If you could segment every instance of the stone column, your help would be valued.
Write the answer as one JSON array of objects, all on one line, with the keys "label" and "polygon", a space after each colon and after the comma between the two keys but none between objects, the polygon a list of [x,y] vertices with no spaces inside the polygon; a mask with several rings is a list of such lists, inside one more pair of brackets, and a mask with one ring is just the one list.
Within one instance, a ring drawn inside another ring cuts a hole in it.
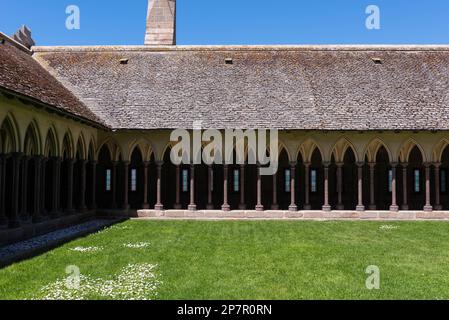
[{"label": "stone column", "polygon": [[162,185],[161,186],[162,172],[162,168],[163,162],[161,161],[159,161],[156,163],[157,167],[157,201],[155,206],[155,210],[160,211],[161,211],[165,208],[164,207],[162,203],[161,196],[162,189],[161,191]]},{"label": "stone column", "polygon": [[375,175],[375,168],[376,164],[375,162],[371,162],[367,165],[369,165],[370,177],[370,201],[369,210],[376,210],[375,197],[375,185],[374,181]]},{"label": "stone column", "polygon": [[230,206],[228,202],[228,165],[225,164],[223,167],[223,201],[222,210],[225,211],[230,211]]},{"label": "stone column", "polygon": [[117,207],[116,193],[117,194],[116,190],[117,180],[117,168],[118,162],[116,161],[115,160],[112,164],[112,176],[111,178],[112,182],[111,186],[112,198],[112,202],[111,206],[113,209],[117,209],[118,205]]},{"label": "stone column", "polygon": [[8,224],[8,220],[5,213],[5,193],[4,195],[5,189],[5,175],[6,169],[5,171],[6,163],[6,158],[4,155],[0,155],[0,226],[3,226]]},{"label": "stone column", "polygon": [[271,210],[279,210],[279,208],[277,196],[277,178],[279,170],[273,175],[272,180],[273,178],[273,199],[272,203]]},{"label": "stone column", "polygon": [[430,190],[430,169],[431,165],[430,163],[426,163],[424,164],[425,168],[425,193],[426,197],[425,202],[424,211],[429,212],[433,211],[433,208],[431,204],[430,197],[431,199]]},{"label": "stone column", "polygon": [[66,161],[67,165],[67,204],[66,211],[69,215],[70,214],[74,213],[73,202],[73,180],[74,160],[70,159]]},{"label": "stone column", "polygon": [[304,163],[305,169],[305,184],[304,188],[305,194],[305,199],[304,210],[311,210],[312,208],[310,202],[310,168],[311,164],[310,162],[306,162]]},{"label": "stone column", "polygon": [[434,170],[435,178],[434,176],[435,182],[435,210],[439,211],[442,210],[442,206],[440,202],[440,171],[441,163],[434,163]]},{"label": "stone column", "polygon": [[11,189],[12,190],[11,197],[12,202],[11,211],[11,215],[9,221],[9,228],[15,228],[20,227],[19,214],[19,196],[20,174],[20,169],[21,163],[22,153],[14,153],[12,156],[12,168],[13,172],[12,173],[13,179]]},{"label": "stone column", "polygon": [[129,161],[125,161],[123,162],[124,178],[124,196],[123,207],[122,205],[123,210],[128,210],[130,209],[129,202],[129,167],[130,163]]},{"label": "stone column", "polygon": [[97,161],[91,161],[92,177],[92,182],[91,180],[92,188],[92,194],[91,198],[92,202],[91,201],[90,208],[91,210],[95,210],[97,208],[96,199],[96,184],[97,176],[96,178],[97,173],[96,171],[97,165]]},{"label": "stone column", "polygon": [[40,188],[40,193],[39,191],[40,196],[39,199],[40,203],[39,205],[41,214],[45,216],[47,215],[46,208],[46,191],[47,187],[46,182],[46,167],[49,160],[49,159],[45,157],[41,157],[41,174],[40,183],[41,181]]},{"label": "stone column", "polygon": [[42,156],[38,156],[34,158],[35,163],[34,172],[34,184],[35,182],[34,188],[33,211],[33,222],[38,223],[42,221],[41,195],[42,189],[41,190],[42,182],[42,168],[43,158]]},{"label": "stone column", "polygon": [[85,160],[81,160],[79,164],[80,164],[81,168],[80,185],[80,205],[79,209],[82,213],[87,211],[86,200],[86,169],[87,161]]},{"label": "stone column", "polygon": [[298,207],[296,203],[296,170],[297,162],[291,162],[290,165],[290,171],[291,169],[290,178],[291,178],[290,185],[291,203],[289,207],[289,211],[294,212],[298,211]]},{"label": "stone column", "polygon": [[20,219],[23,221],[28,221],[30,217],[28,211],[28,162],[31,158],[27,156],[23,156],[21,159],[21,197],[20,215]]},{"label": "stone column", "polygon": [[52,194],[51,215],[51,217],[55,218],[59,216],[59,200],[60,192],[59,194],[60,186],[60,178],[61,162],[61,158],[57,157],[56,157],[52,159],[53,163],[53,173]]},{"label": "stone column", "polygon": [[261,171],[261,167],[259,163],[257,166],[257,198],[256,211],[264,211],[264,207],[262,204],[262,190]]},{"label": "stone column", "polygon": [[329,169],[330,163],[326,162],[327,163],[323,163],[324,169],[324,204],[322,208],[323,211],[327,211],[328,212],[332,210],[332,209],[329,203]]},{"label": "stone column", "polygon": [[192,164],[190,166],[190,203],[188,207],[188,210],[191,211],[196,211],[197,209],[197,207],[195,203],[195,166],[196,165]]},{"label": "stone column", "polygon": [[391,163],[392,177],[391,187],[392,193],[392,203],[390,207],[390,211],[396,212],[400,209],[399,208],[397,204],[397,200],[396,173],[397,163]]},{"label": "stone column", "polygon": [[401,166],[402,166],[403,174],[403,203],[401,207],[401,209],[405,211],[409,210],[409,207],[407,201],[408,196],[407,187],[407,169],[408,163],[402,163]]},{"label": "stone column", "polygon": [[356,209],[358,211],[365,211],[365,207],[363,203],[363,168],[364,164],[363,162],[359,162],[358,164],[357,162],[358,180],[358,203]]},{"label": "stone column", "polygon": [[344,164],[345,163],[339,162],[337,164],[336,162],[337,170],[337,189],[338,199],[337,210],[344,210],[344,205],[342,201],[342,193],[343,189],[342,184],[342,168]]},{"label": "stone column", "polygon": [[176,165],[176,180],[175,184],[176,192],[176,203],[174,204],[174,208],[178,210],[181,209],[180,198],[180,173],[181,167],[180,165]]},{"label": "stone column", "polygon": [[145,209],[149,209],[150,207],[148,201],[148,173],[150,162],[145,161],[143,164],[144,173],[143,178],[143,201],[142,208]]},{"label": "stone column", "polygon": [[245,195],[245,166],[243,163],[240,167],[240,200],[239,209],[242,210],[246,210]]},{"label": "stone column", "polygon": [[214,208],[212,197],[212,182],[213,169],[212,165],[208,165],[208,197],[207,210],[213,210]]}]

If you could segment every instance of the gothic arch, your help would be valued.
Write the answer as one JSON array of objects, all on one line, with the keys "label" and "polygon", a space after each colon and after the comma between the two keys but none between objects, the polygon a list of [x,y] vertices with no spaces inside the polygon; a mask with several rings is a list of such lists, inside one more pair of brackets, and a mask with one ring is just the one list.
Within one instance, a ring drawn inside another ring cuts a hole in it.
[{"label": "gothic arch", "polygon": [[392,162],[393,158],[390,150],[384,142],[380,139],[379,138],[375,138],[369,143],[365,149],[364,153],[364,157],[367,157],[368,161],[373,163],[376,162],[377,153],[378,153],[382,146],[383,147],[384,147],[388,154],[389,161]]},{"label": "gothic arch", "polygon": [[80,159],[87,159],[87,149],[84,136],[81,132],[80,134],[76,145],[75,155],[78,155],[79,153]]},{"label": "gothic arch", "polygon": [[401,147],[399,153],[399,160],[404,163],[408,162],[409,160],[410,153],[413,149],[415,146],[420,150],[422,159],[423,159],[423,163],[427,162],[427,159],[426,154],[423,149],[421,145],[411,138],[410,138],[404,142]]},{"label": "gothic arch", "polygon": [[74,152],[73,141],[70,131],[67,131],[63,138],[61,152],[61,157],[67,159],[71,159],[73,158],[75,154]]},{"label": "gothic arch", "polygon": [[301,144],[297,152],[296,153],[296,159],[298,159],[300,153],[304,162],[311,162],[313,154],[316,148],[319,152],[321,156],[321,158],[324,162],[324,154],[319,146],[313,139],[309,138]]},{"label": "gothic arch", "polygon": [[149,161],[153,152],[153,149],[150,142],[145,139],[138,139],[133,142],[130,146],[128,151],[129,159],[127,160],[131,160],[131,157],[135,149],[137,148],[140,150],[142,157],[143,161]]},{"label": "gothic arch", "polygon": [[18,143],[20,141],[16,123],[12,115],[8,114],[4,119],[2,124],[0,128],[1,136],[1,152],[7,154],[5,153],[17,152],[19,148]]},{"label": "gothic arch", "polygon": [[30,156],[40,154],[40,141],[39,139],[40,135],[34,120],[28,126],[25,135],[24,143],[23,146],[24,146],[24,150],[23,150],[25,155]]},{"label": "gothic arch", "polygon": [[336,162],[344,162],[344,159],[348,149],[351,149],[355,157],[355,161],[357,162],[359,161],[358,156],[356,149],[352,143],[346,138],[342,138],[337,141],[332,149],[331,155],[334,155],[334,158]]},{"label": "gothic arch", "polygon": [[56,135],[55,131],[53,127],[50,127],[47,132],[46,139],[43,152],[45,157],[56,157],[58,154],[58,147]]},{"label": "gothic arch", "polygon": [[449,141],[447,138],[443,138],[437,143],[435,145],[432,150],[433,161],[436,162],[441,162],[442,160],[442,156],[445,150],[449,145]]},{"label": "gothic arch", "polygon": [[119,145],[113,138],[109,137],[108,137],[100,144],[97,150],[97,158],[98,158],[100,151],[104,145],[107,145],[110,153],[111,161],[118,161],[120,158],[122,153],[121,149]]}]

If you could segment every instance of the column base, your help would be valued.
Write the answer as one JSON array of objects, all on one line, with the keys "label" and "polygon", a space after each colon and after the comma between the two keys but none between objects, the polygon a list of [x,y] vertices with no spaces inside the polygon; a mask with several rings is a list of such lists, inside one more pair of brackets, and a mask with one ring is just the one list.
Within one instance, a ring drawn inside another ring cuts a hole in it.
[{"label": "column base", "polygon": [[175,204],[174,207],[175,210],[179,210],[183,208],[182,207],[181,204]]},{"label": "column base", "polygon": [[8,227],[12,229],[17,228],[19,228],[21,225],[20,221],[16,219],[12,220],[10,220],[8,224]]},{"label": "column base", "polygon": [[191,211],[196,211],[197,210],[197,206],[195,204],[192,204],[188,205],[188,210]]},{"label": "column base", "polygon": [[304,206],[304,210],[312,210],[312,206],[309,204],[305,204]]},{"label": "column base", "polygon": [[295,205],[290,205],[289,208],[290,213],[291,212],[295,212],[298,211],[298,207]]},{"label": "column base", "polygon": [[226,211],[224,212],[230,211],[230,205],[226,204],[222,205],[222,211]]},{"label": "column base", "polygon": [[151,206],[147,203],[145,203],[142,205],[142,209],[149,209],[150,207]]},{"label": "column base", "polygon": [[78,211],[82,213],[84,213],[88,211],[88,210],[87,206],[83,206],[79,208]]},{"label": "column base", "polygon": [[434,210],[439,211],[443,210],[443,209],[442,205],[435,205]]},{"label": "column base", "polygon": [[124,210],[130,210],[130,205],[125,205],[121,208]]},{"label": "column base", "polygon": [[0,216],[0,226],[3,226],[8,225],[8,218],[7,220],[6,216]]},{"label": "column base", "polygon": [[163,211],[164,210],[164,206],[161,204],[156,204],[155,206],[155,210],[158,211]]},{"label": "column base", "polygon": [[377,210],[377,206],[373,204],[369,205],[368,209],[372,211],[373,211]]},{"label": "column base", "polygon": [[71,215],[75,213],[75,210],[73,209],[66,209],[65,212],[66,214]]},{"label": "column base", "polygon": [[402,205],[401,208],[401,210],[406,211],[410,210],[409,209],[409,206],[407,205]]},{"label": "column base", "polygon": [[359,205],[356,207],[356,211],[361,212],[365,211],[365,206],[363,205]]},{"label": "column base", "polygon": [[255,210],[259,212],[264,211],[264,206],[262,205],[257,205],[255,209]]},{"label": "column base", "polygon": [[322,207],[322,211],[328,212],[332,211],[332,209],[330,205],[325,205]]},{"label": "column base", "polygon": [[246,210],[247,206],[246,208],[246,204],[240,204],[239,206],[239,210]]},{"label": "column base", "polygon": [[337,210],[344,210],[344,205],[342,204],[338,204],[336,207]]},{"label": "column base", "polygon": [[214,205],[212,204],[208,204],[206,207],[207,210],[214,210]]},{"label": "column base", "polygon": [[51,213],[50,211],[50,218],[55,219],[59,217],[60,217],[60,212],[56,211],[52,211]]},{"label": "column base", "polygon": [[398,212],[399,210],[399,206],[395,205],[391,205],[393,206],[390,206],[389,210],[393,212]]},{"label": "column base", "polygon": [[43,221],[43,217],[41,215],[37,214],[38,215],[34,215],[32,218],[32,222],[35,223],[39,223]]},{"label": "column base", "polygon": [[275,204],[274,204],[271,206],[271,210],[279,210],[279,205]]},{"label": "column base", "polygon": [[424,209],[422,209],[426,212],[432,212],[433,211],[433,207],[431,206],[424,206]]},{"label": "column base", "polygon": [[27,222],[31,220],[31,218],[28,213],[23,213],[19,215],[20,220],[23,222]]}]

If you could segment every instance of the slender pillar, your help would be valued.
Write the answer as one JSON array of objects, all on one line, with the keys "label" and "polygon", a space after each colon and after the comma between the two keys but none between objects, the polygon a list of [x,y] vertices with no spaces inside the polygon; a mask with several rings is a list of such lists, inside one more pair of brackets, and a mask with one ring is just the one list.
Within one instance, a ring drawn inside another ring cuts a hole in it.
[{"label": "slender pillar", "polygon": [[150,162],[144,161],[146,162],[143,162],[144,175],[143,176],[143,201],[142,208],[145,209],[149,209],[150,207],[148,201],[148,173]]},{"label": "slender pillar", "polygon": [[67,202],[66,212],[70,214],[74,212],[73,203],[73,177],[74,161],[73,159],[69,159],[66,163],[67,163]]},{"label": "slender pillar", "polygon": [[42,184],[41,180],[42,176],[42,168],[43,158],[42,156],[38,156],[34,158],[35,163],[34,170],[34,183],[33,210],[33,222],[37,223],[42,221],[41,195],[42,190],[41,189]]},{"label": "slender pillar", "polygon": [[363,162],[359,162],[358,164],[357,162],[358,180],[358,203],[356,209],[358,211],[365,211],[365,207],[363,204],[363,168],[364,164]]},{"label": "slender pillar", "polygon": [[61,162],[61,158],[57,157],[56,157],[52,159],[53,163],[53,176],[52,191],[51,212],[51,217],[55,218],[59,216],[59,200],[60,192],[59,194],[60,186],[60,178]]},{"label": "slender pillar", "polygon": [[5,213],[5,193],[4,195],[5,189],[5,175],[6,169],[5,171],[6,163],[6,158],[4,155],[0,155],[0,226],[4,226],[8,224],[8,220]]},{"label": "slender pillar", "polygon": [[213,169],[212,165],[209,165],[208,168],[208,197],[207,210],[213,210],[214,208],[212,196],[212,186],[213,180],[212,182]]},{"label": "slender pillar", "polygon": [[305,194],[305,199],[304,210],[311,210],[312,208],[311,204],[310,203],[310,168],[311,164],[310,162],[306,162],[304,163],[305,171],[305,184],[304,188]]},{"label": "slender pillar", "polygon": [[343,189],[342,184],[342,168],[344,164],[345,163],[339,162],[337,164],[336,162],[337,170],[337,191],[338,199],[337,210],[344,210],[344,205],[342,201],[342,193]]},{"label": "slender pillar", "polygon": [[28,221],[30,217],[28,211],[28,162],[31,158],[27,156],[23,156],[21,159],[21,196],[20,215],[20,219],[23,221]]},{"label": "slender pillar", "polygon": [[291,179],[290,184],[290,188],[291,202],[289,207],[289,211],[294,212],[298,211],[298,207],[296,203],[296,170],[297,162],[291,162],[290,165],[290,171],[291,169],[290,177]]},{"label": "slender pillar", "polygon": [[277,180],[279,170],[273,175],[272,179],[273,179],[272,183],[273,183],[272,189],[273,188],[272,206],[271,207],[272,210],[279,210],[279,208],[277,196]]},{"label": "slender pillar", "polygon": [[95,161],[91,161],[92,179],[91,183],[92,187],[92,191],[90,208],[91,210],[95,210],[97,208],[96,199],[96,186],[97,176],[96,178],[97,172],[97,161],[93,160]]},{"label": "slender pillar", "polygon": [[22,154],[20,153],[14,153],[12,156],[12,168],[13,172],[12,173],[13,179],[11,189],[12,187],[11,201],[12,199],[11,213],[9,221],[9,228],[16,228],[20,226],[19,215],[19,196],[20,174],[20,170]]},{"label": "slender pillar", "polygon": [[223,201],[222,210],[225,211],[230,211],[230,206],[228,202],[228,165],[225,164],[223,167]]},{"label": "slender pillar", "polygon": [[367,165],[369,165],[370,179],[370,201],[369,210],[376,210],[375,197],[375,185],[374,181],[375,175],[375,168],[376,164],[375,162],[371,162]]},{"label": "slender pillar", "polygon": [[47,215],[46,208],[46,191],[47,187],[46,182],[46,167],[49,160],[48,158],[42,156],[41,161],[41,168],[40,189],[39,196],[40,194],[39,200],[40,202],[39,207],[40,207],[39,211],[41,215],[46,216]]},{"label": "slender pillar", "polygon": [[440,202],[440,169],[441,163],[434,163],[434,170],[435,178],[434,176],[435,184],[435,210],[439,211],[442,210],[442,206]]},{"label": "slender pillar", "polygon": [[430,197],[431,199],[430,190],[430,169],[431,165],[430,163],[426,163],[424,164],[425,168],[425,193],[426,197],[425,202],[424,211],[429,212],[433,211],[433,208],[431,204]]},{"label": "slender pillar", "polygon": [[264,207],[262,203],[262,190],[261,171],[261,167],[259,163],[257,166],[257,198],[256,211],[264,211]]},{"label": "slender pillar", "polygon": [[240,200],[239,209],[242,210],[246,210],[245,195],[245,166],[243,163],[240,167]]},{"label": "slender pillar", "polygon": [[390,207],[390,211],[396,212],[400,209],[399,208],[397,204],[397,190],[396,177],[396,173],[397,163],[391,163],[392,177],[391,185],[392,195],[392,203]]},{"label": "slender pillar", "polygon": [[330,163],[326,162],[327,163],[323,163],[324,169],[324,204],[322,208],[323,211],[331,211],[332,209],[329,203],[329,169]]},{"label": "slender pillar", "polygon": [[195,203],[195,166],[196,165],[192,164],[190,166],[190,203],[188,207],[188,210],[191,211],[195,211],[197,210],[197,206]]},{"label": "slender pillar", "polygon": [[180,165],[176,165],[176,180],[175,184],[176,192],[176,201],[174,205],[174,208],[178,210],[181,209],[180,198],[180,175],[181,167]]},{"label": "slender pillar", "polygon": [[400,209],[406,211],[409,210],[408,201],[407,180],[407,171],[408,163],[401,163],[402,168],[403,172],[403,179],[402,183],[403,187],[403,203]]},{"label": "slender pillar", "polygon": [[87,161],[85,160],[80,160],[79,164],[81,168],[80,183],[80,193],[79,197],[80,200],[79,209],[82,213],[87,211],[86,200],[86,169]]},{"label": "slender pillar", "polygon": [[163,162],[161,161],[159,161],[156,163],[157,167],[157,201],[155,206],[155,210],[160,211],[161,211],[164,209],[161,198],[161,194],[162,190],[161,191],[162,186],[161,184],[162,172],[162,168]]},{"label": "slender pillar", "polygon": [[115,160],[112,164],[112,183],[111,187],[112,197],[112,203],[111,207],[114,209],[117,209],[117,201],[116,197],[117,191],[116,193],[117,177],[117,168],[118,162],[116,161]]},{"label": "slender pillar", "polygon": [[130,162],[129,161],[125,161],[123,162],[124,178],[124,199],[122,208],[125,210],[129,210],[130,209],[129,202],[129,166]]}]

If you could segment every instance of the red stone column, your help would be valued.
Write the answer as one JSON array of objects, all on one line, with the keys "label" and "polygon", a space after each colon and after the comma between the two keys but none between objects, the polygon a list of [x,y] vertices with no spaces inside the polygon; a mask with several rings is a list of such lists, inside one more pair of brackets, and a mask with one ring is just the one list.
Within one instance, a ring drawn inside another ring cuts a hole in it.
[{"label": "red stone column", "polygon": [[257,166],[257,198],[256,211],[264,211],[264,207],[262,204],[262,190],[261,167],[259,163]]},{"label": "red stone column", "polygon": [[396,212],[400,209],[399,208],[397,204],[397,194],[396,177],[396,173],[397,163],[391,163],[392,177],[392,187],[391,185],[392,193],[392,203],[390,207],[390,211]]},{"label": "red stone column", "polygon": [[148,170],[150,163],[146,161],[142,163],[144,164],[143,165],[144,172],[143,179],[143,201],[142,208],[145,209],[149,209],[148,196]]},{"label": "red stone column", "polygon": [[342,193],[343,189],[342,184],[342,168],[344,164],[345,163],[339,162],[337,164],[336,162],[337,170],[337,189],[338,199],[337,210],[344,210],[344,205],[342,201]]},{"label": "red stone column", "polygon": [[242,210],[246,210],[245,195],[245,166],[243,163],[240,167],[240,200],[239,209]]},{"label": "red stone column", "polygon": [[23,221],[28,221],[30,217],[28,211],[28,162],[31,158],[27,156],[23,156],[21,159],[21,196],[20,215],[20,219]]},{"label": "red stone column", "polygon": [[430,197],[431,199],[430,190],[430,169],[431,165],[430,163],[426,163],[424,164],[425,168],[425,189],[426,198],[425,202],[424,211],[429,212],[433,211],[433,208],[431,204]]},{"label": "red stone column", "polygon": [[214,209],[212,197],[212,183],[213,167],[214,166],[210,165],[208,167],[208,197],[207,210],[212,210]]},{"label": "red stone column", "polygon": [[230,206],[228,202],[228,165],[224,165],[223,168],[223,201],[222,210],[225,211],[230,211]]},{"label": "red stone column", "polygon": [[117,168],[118,162],[116,161],[115,160],[112,164],[112,182],[111,186],[112,198],[112,205],[111,205],[113,209],[117,209],[117,198],[116,200],[117,190],[116,188],[117,184]]},{"label": "red stone column", "polygon": [[195,211],[197,210],[197,206],[195,203],[195,166],[196,165],[192,164],[190,166],[190,203],[188,207],[188,210],[191,211]]},{"label": "red stone column", "polygon": [[123,206],[122,206],[124,210],[128,210],[130,209],[129,202],[129,166],[130,162],[129,161],[125,161],[123,162],[124,176],[124,199]]},{"label": "red stone column", "polygon": [[376,164],[375,162],[371,162],[369,163],[370,179],[370,201],[369,210],[376,210],[375,197],[375,185],[374,181],[375,173],[375,168]]},{"label": "red stone column", "polygon": [[274,174],[273,175],[273,195],[273,199],[272,203],[271,210],[279,210],[279,208],[277,196],[277,181],[278,171]]},{"label": "red stone column", "polygon": [[8,220],[5,213],[5,193],[4,195],[5,189],[5,176],[6,158],[4,155],[0,155],[0,226],[3,226],[8,224]]},{"label": "red stone column", "polygon": [[47,215],[46,208],[46,191],[47,187],[46,182],[46,167],[49,160],[48,158],[42,156],[41,161],[41,167],[40,176],[41,174],[40,183],[40,192],[39,203],[40,211],[42,215]]},{"label": "red stone column", "polygon": [[96,175],[97,161],[91,161],[92,177],[92,182],[91,180],[92,188],[92,194],[91,198],[92,202],[90,205],[90,209],[94,211],[97,207],[96,200],[96,179],[97,179]]},{"label": "red stone column", "polygon": [[407,169],[408,163],[401,163],[402,168],[403,172],[403,183],[402,181],[403,187],[403,203],[401,207],[401,209],[405,211],[409,210],[409,208],[407,200],[408,196],[407,185]]},{"label": "red stone column", "polygon": [[59,213],[60,206],[59,208],[60,200],[60,180],[61,162],[61,158],[57,157],[56,157],[52,159],[53,163],[53,175],[52,192],[51,217],[55,218],[59,216],[60,212]]},{"label": "red stone column", "polygon": [[41,176],[42,170],[43,158],[42,156],[38,156],[34,158],[35,163],[34,172],[34,184],[35,182],[34,188],[33,211],[33,222],[37,223],[42,221],[42,215],[41,200],[42,194],[41,196],[42,189],[41,191],[42,181],[41,183],[42,174]]},{"label": "red stone column", "polygon": [[324,168],[324,204],[322,208],[323,211],[331,211],[332,209],[329,203],[329,169],[330,163],[325,163],[323,164]]},{"label": "red stone column", "polygon": [[162,211],[164,208],[161,198],[161,188],[162,168],[163,162],[161,161],[159,161],[156,163],[157,167],[157,202],[155,206],[155,210],[160,211]]},{"label": "red stone column", "polygon": [[70,159],[66,161],[67,165],[67,205],[66,212],[71,215],[74,211],[73,206],[73,178],[74,160]]},{"label": "red stone column", "polygon": [[14,153],[12,156],[12,168],[13,172],[12,173],[13,179],[11,189],[12,190],[11,197],[12,202],[10,219],[9,220],[9,228],[15,228],[20,227],[19,214],[19,196],[20,174],[20,167],[21,163],[22,153]]},{"label": "red stone column", "polygon": [[357,162],[358,180],[358,204],[356,208],[357,211],[365,211],[365,207],[363,203],[363,168],[364,164],[363,162],[359,162],[358,164]]},{"label": "red stone column", "polygon": [[439,211],[442,210],[442,206],[440,202],[440,169],[441,163],[434,163],[434,168],[435,192],[435,210]]},{"label": "red stone column", "polygon": [[174,208],[178,210],[181,209],[180,198],[180,172],[181,168],[180,165],[176,165],[176,180],[175,184],[176,192],[176,200],[174,206]]},{"label": "red stone column", "polygon": [[311,210],[312,208],[310,202],[310,168],[311,164],[310,162],[306,162],[304,163],[305,169],[305,184],[304,188],[305,194],[305,199],[304,210]]},{"label": "red stone column", "polygon": [[80,191],[80,206],[79,210],[82,212],[86,212],[87,211],[86,200],[86,169],[87,161],[85,160],[80,160],[79,164],[81,167],[80,186],[81,190]]},{"label": "red stone column", "polygon": [[290,165],[290,169],[291,171],[290,176],[291,180],[290,183],[290,187],[291,203],[289,207],[289,211],[294,212],[298,211],[298,207],[296,203],[296,170],[297,162],[291,162]]}]

